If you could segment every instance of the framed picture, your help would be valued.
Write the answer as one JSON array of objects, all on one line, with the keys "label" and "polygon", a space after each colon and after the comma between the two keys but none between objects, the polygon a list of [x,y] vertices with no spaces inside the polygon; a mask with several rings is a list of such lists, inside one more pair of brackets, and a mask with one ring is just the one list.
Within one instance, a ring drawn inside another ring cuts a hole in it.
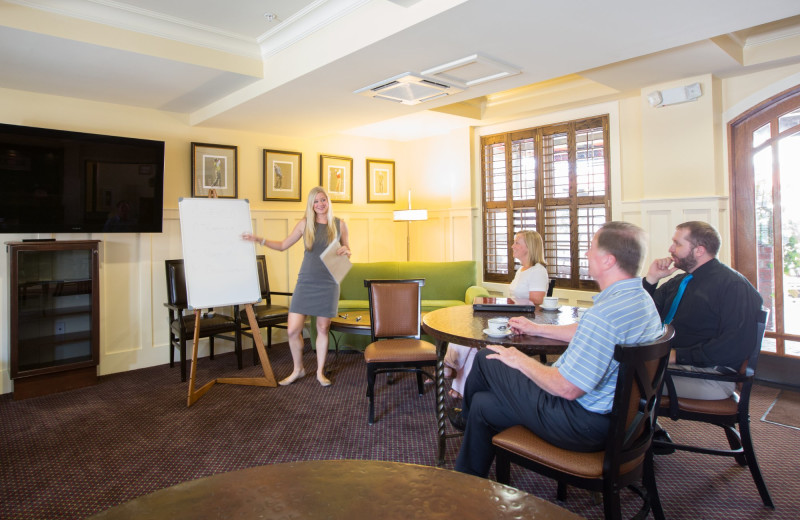
[{"label": "framed picture", "polygon": [[395,165],[394,161],[371,159],[367,159],[366,163],[367,179],[367,203],[395,203]]},{"label": "framed picture", "polygon": [[325,189],[329,196],[330,202],[335,202],[352,203],[352,158],[344,157],[320,155],[320,185]]},{"label": "framed picture", "polygon": [[302,189],[301,185],[302,175],[302,153],[264,149],[264,201],[301,201]]},{"label": "framed picture", "polygon": [[233,146],[199,143],[192,142],[191,147],[192,189],[191,193],[192,197],[208,197],[210,190],[216,190],[217,196],[221,198],[237,198],[237,167],[237,147]]}]

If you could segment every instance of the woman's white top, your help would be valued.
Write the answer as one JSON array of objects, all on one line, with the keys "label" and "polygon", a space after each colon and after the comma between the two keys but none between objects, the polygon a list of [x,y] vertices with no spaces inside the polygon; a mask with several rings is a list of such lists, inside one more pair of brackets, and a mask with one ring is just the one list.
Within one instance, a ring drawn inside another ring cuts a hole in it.
[{"label": "woman's white top", "polygon": [[510,297],[529,299],[531,291],[547,292],[549,283],[547,269],[541,264],[537,264],[524,271],[520,267],[509,287],[510,293]]}]

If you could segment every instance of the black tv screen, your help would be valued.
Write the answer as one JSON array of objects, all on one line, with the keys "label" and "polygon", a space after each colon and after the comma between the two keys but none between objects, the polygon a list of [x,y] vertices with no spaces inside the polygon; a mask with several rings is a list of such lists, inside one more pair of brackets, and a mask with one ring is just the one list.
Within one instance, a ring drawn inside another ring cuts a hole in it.
[{"label": "black tv screen", "polygon": [[0,124],[0,233],[39,233],[162,232],[164,141],[159,141],[75,132],[4,124]]}]

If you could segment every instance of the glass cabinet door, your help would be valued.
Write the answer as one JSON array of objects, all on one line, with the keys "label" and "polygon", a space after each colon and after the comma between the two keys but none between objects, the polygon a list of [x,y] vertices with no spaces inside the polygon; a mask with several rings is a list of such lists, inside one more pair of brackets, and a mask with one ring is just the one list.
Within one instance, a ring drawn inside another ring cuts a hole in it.
[{"label": "glass cabinet door", "polygon": [[17,282],[16,293],[18,314],[17,355],[16,369],[18,373],[51,369],[59,366],[93,361],[92,331],[93,301],[93,251],[89,249],[73,249],[69,250],[21,250],[17,252]]}]

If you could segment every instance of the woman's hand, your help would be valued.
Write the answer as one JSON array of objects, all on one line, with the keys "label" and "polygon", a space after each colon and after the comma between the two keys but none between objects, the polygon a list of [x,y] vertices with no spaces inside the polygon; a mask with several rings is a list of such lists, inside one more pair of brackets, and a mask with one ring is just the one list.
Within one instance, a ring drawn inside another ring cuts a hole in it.
[{"label": "woman's hand", "polygon": [[262,245],[262,247],[265,243],[265,239],[260,238],[250,233],[243,233],[241,236],[243,240],[248,241],[256,242]]},{"label": "woman's hand", "polygon": [[337,255],[344,255],[348,257],[348,259],[351,255],[351,252],[348,246],[341,246],[337,251]]}]

